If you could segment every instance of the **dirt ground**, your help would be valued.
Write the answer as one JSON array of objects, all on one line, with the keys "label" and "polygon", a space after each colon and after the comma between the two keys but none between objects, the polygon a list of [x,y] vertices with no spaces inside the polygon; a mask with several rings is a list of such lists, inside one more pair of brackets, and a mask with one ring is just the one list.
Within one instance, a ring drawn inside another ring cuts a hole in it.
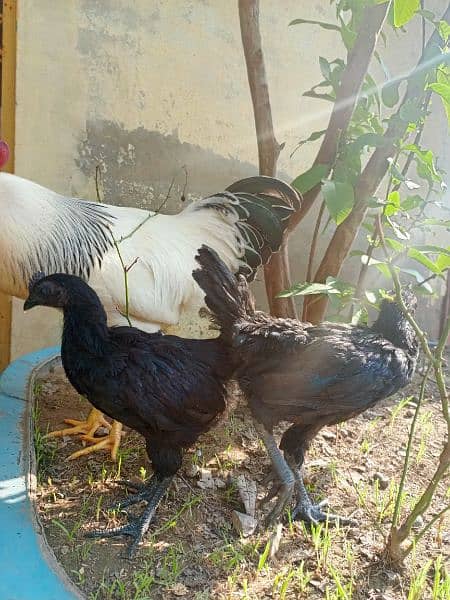
[{"label": "dirt ground", "polygon": [[[126,521],[127,515],[106,508],[126,493],[117,480],[125,478],[143,480],[152,472],[140,436],[126,431],[117,464],[111,462],[107,453],[98,453],[73,461],[66,460],[70,453],[80,448],[80,440],[71,437],[55,440],[42,439],[42,434],[60,427],[64,418],[85,417],[90,405],[71,388],[59,367],[52,374],[35,385],[35,445],[39,468],[36,505],[47,539],[69,576],[89,599],[120,599],[129,600],[185,598],[198,600],[244,598],[287,598],[381,600],[450,599],[450,573],[439,585],[439,564],[450,566],[450,516],[439,520],[419,544],[403,570],[395,570],[380,557],[393,509],[393,501],[405,453],[408,429],[414,413],[414,398],[418,393],[417,382],[397,398],[390,399],[352,421],[324,430],[316,439],[306,459],[306,481],[314,499],[328,498],[331,510],[358,520],[359,525],[337,528],[321,527],[311,532],[298,523],[285,524],[276,556],[267,557],[271,532],[240,537],[232,526],[232,510],[244,511],[235,481],[240,474],[257,483],[259,498],[264,496],[263,478],[268,470],[268,461],[251,425],[243,401],[237,398],[217,427],[201,439],[196,448],[186,454],[183,468],[160,507],[144,544],[132,562],[120,556],[128,539],[86,540],[84,533],[94,527],[114,526]],[[404,506],[410,506],[431,476],[446,428],[432,383],[418,421]],[[450,495],[450,476],[441,484],[428,516],[438,512]],[[409,395],[409,402],[398,402]]]}]

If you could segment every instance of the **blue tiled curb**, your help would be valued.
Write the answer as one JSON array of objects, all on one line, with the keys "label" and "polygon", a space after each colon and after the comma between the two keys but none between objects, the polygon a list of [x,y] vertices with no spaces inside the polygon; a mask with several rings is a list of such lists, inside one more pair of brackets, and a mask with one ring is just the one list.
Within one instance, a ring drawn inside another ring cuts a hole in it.
[{"label": "blue tiled curb", "polygon": [[32,391],[35,377],[45,367],[56,361],[59,355],[59,347],[46,349],[27,355],[12,363],[0,376],[0,600],[79,600],[83,598],[59,566],[42,533],[40,525],[37,521],[30,495],[33,491],[34,473],[34,457],[31,439]]}]

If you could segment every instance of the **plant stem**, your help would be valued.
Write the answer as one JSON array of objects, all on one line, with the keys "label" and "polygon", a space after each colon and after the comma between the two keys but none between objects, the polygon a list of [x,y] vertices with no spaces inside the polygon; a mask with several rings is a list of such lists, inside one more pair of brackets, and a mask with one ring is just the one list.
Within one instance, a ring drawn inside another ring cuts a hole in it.
[{"label": "plant stem", "polygon": [[131,321],[129,317],[129,298],[128,277],[128,273],[129,269],[125,265],[120,251],[118,242],[114,238],[114,245],[116,249],[122,268],[124,276],[125,300],[125,312],[121,314],[125,317],[127,321],[129,326],[132,327]]},{"label": "plant stem", "polygon": [[431,528],[449,509],[450,511],[450,504],[446,506],[432,518],[428,524],[415,536],[413,542],[411,543],[411,547],[407,548],[408,553],[412,551],[413,547],[417,545],[417,543]]},{"label": "plant stem", "polygon": [[[306,276],[306,281],[310,282],[313,276],[313,267],[314,259],[316,251],[320,227],[323,215],[325,208],[325,202],[323,201],[320,208],[316,221],[313,236],[311,243]],[[305,321],[306,317],[307,307],[306,302],[304,302],[303,307],[302,320]]]},{"label": "plant stem", "polygon": [[392,522],[392,528],[397,527],[401,505],[401,500],[406,480],[407,473],[409,465],[409,461],[412,448],[414,433],[420,409],[425,393],[425,387],[431,367],[431,363],[429,363],[421,383],[420,392],[409,433],[405,459],[404,462],[402,474],[399,485],[396,500]]}]

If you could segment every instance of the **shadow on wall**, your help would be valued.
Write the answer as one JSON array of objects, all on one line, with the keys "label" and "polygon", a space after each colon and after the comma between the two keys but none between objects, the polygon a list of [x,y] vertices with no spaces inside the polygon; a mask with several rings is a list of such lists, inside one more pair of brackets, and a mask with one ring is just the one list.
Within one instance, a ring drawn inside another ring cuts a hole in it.
[{"label": "shadow on wall", "polygon": [[199,146],[180,141],[176,134],[164,135],[156,131],[149,131],[142,127],[129,131],[123,128],[120,124],[106,120],[87,121],[86,137],[79,145],[76,163],[84,175],[90,178],[94,177],[97,164],[102,168],[102,184],[105,202],[120,205],[154,209],[158,207],[166,196],[172,181],[174,182],[170,200],[164,208],[164,212],[178,212],[181,207],[181,198],[187,177],[186,194],[205,195],[220,191],[234,181],[258,173],[255,166],[231,157],[226,158]]}]

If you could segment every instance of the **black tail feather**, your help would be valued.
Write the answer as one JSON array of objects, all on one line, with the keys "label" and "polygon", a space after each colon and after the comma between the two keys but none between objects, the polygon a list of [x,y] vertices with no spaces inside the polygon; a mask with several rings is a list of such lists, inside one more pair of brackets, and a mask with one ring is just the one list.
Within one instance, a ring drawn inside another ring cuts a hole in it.
[{"label": "black tail feather", "polygon": [[213,315],[213,319],[225,338],[231,340],[233,325],[239,321],[244,319],[250,314],[254,312],[254,302],[245,278],[239,275],[235,277],[215,251],[204,244],[198,251],[196,259],[201,268],[193,271],[193,277],[198,284],[205,293],[205,303]]},{"label": "black tail feather", "polygon": [[[254,176],[236,182],[229,186],[226,191],[215,195],[205,200],[207,206],[215,210],[235,214],[237,218],[235,225],[240,239],[243,245],[243,263],[239,273],[245,276],[248,281],[252,281],[259,266],[268,262],[273,253],[278,251],[282,243],[284,234],[289,224],[290,216],[300,208],[300,197],[297,191],[289,185],[275,178],[262,176]],[[202,208],[206,207],[204,202]]]}]

